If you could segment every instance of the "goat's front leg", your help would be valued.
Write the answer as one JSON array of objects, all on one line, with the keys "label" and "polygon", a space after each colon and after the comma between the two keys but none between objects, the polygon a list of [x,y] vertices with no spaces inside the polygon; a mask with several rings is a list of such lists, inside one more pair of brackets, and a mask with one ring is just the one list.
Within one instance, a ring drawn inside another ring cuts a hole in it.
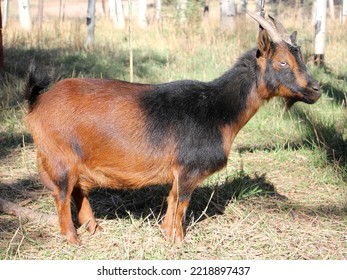
[{"label": "goat's front leg", "polygon": [[184,237],[184,231],[182,223],[184,222],[185,218],[186,211],[188,207],[190,202],[190,198],[195,186],[193,187],[189,184],[187,180],[183,180],[185,176],[179,176],[181,175],[176,173],[174,181],[167,200],[167,205],[168,203],[166,214],[163,222],[161,228],[164,234],[168,240],[178,243],[182,241]]}]

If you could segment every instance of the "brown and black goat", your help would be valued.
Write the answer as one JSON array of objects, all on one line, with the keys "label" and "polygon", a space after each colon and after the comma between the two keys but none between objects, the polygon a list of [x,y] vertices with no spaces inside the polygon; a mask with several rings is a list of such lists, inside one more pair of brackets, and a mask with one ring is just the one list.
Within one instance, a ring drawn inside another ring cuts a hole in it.
[{"label": "brown and black goat", "polygon": [[26,120],[37,148],[39,174],[43,184],[53,191],[62,235],[66,236],[68,242],[79,244],[79,240],[71,217],[71,200],[75,203],[80,224],[86,224],[89,232],[93,233],[100,228],[95,218],[88,199],[88,192],[95,187],[125,188],[138,189],[149,185],[170,184],[171,188],[167,201],[167,210],[162,225],[162,231],[168,239],[180,242],[183,238],[182,221],[194,190],[204,179],[226,165],[231,145],[238,132],[257,111],[264,102],[275,96],[285,97],[288,106],[299,100],[311,104],[320,98],[319,85],[307,71],[299,48],[296,44],[296,33],[288,36],[283,26],[274,18],[264,19],[253,13],[249,13],[262,27],[259,32],[257,47],[244,54],[229,71],[220,77],[210,82],[186,80],[154,85],[129,83],[124,81],[103,79],[75,78],[61,80],[45,93],[41,93],[50,83],[48,76],[41,76],[34,64],[30,66],[25,94],[29,104],[29,110]]}]

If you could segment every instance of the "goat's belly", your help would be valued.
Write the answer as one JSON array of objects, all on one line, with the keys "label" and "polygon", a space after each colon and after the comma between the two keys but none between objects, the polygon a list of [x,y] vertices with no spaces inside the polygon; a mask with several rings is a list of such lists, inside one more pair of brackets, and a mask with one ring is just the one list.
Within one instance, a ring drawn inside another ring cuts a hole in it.
[{"label": "goat's belly", "polygon": [[147,186],[165,184],[172,183],[173,179],[173,175],[169,172],[168,168],[162,167],[157,167],[150,170],[142,169],[125,170],[109,167],[99,167],[92,169],[84,168],[79,177],[79,184],[83,189],[88,190],[92,189],[96,187],[102,187],[118,189],[138,189]]}]

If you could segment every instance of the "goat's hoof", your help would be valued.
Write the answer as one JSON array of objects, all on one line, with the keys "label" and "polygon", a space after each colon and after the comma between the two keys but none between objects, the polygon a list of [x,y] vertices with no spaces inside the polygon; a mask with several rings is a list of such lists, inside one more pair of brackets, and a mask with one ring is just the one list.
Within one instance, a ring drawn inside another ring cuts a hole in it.
[{"label": "goat's hoof", "polygon": [[168,228],[162,225],[161,227],[160,227],[163,234],[165,238],[168,242],[173,242],[171,243],[179,244],[183,241],[184,237],[182,231],[181,232],[176,229],[174,229]]},{"label": "goat's hoof", "polygon": [[85,227],[89,233],[93,235],[94,234],[102,231],[104,229],[95,221],[89,221],[85,226]]},{"label": "goat's hoof", "polygon": [[80,240],[77,236],[76,234],[69,234],[71,235],[66,235],[66,239],[68,244],[79,246],[81,245],[81,241]]},{"label": "goat's hoof", "polygon": [[87,229],[90,234],[95,234],[103,231],[103,228],[98,224],[96,224],[96,225],[92,227],[88,227]]}]

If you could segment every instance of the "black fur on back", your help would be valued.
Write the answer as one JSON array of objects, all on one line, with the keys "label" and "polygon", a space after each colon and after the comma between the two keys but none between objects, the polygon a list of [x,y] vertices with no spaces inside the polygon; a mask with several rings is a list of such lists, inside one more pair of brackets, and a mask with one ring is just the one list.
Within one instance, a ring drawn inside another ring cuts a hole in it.
[{"label": "black fur on back", "polygon": [[184,166],[190,172],[214,172],[226,164],[227,158],[225,154],[222,135],[220,129],[223,125],[230,124],[238,119],[241,112],[245,109],[247,97],[256,83],[258,68],[256,62],[256,50],[251,50],[239,59],[233,68],[220,77],[210,82],[205,82],[186,80],[156,85],[154,89],[144,94],[141,99],[141,106],[147,118],[147,126],[149,140],[153,145],[160,146],[166,145],[168,140],[174,141],[174,145],[177,145],[178,157],[178,162]]},{"label": "black fur on back", "polygon": [[29,107],[29,111],[32,111],[33,107],[34,107],[37,100],[37,98],[45,88],[47,88],[52,81],[52,76],[51,76],[46,73],[44,74],[38,71],[36,64],[33,59],[29,66],[26,82],[24,89],[24,96],[27,101],[28,101]]}]

